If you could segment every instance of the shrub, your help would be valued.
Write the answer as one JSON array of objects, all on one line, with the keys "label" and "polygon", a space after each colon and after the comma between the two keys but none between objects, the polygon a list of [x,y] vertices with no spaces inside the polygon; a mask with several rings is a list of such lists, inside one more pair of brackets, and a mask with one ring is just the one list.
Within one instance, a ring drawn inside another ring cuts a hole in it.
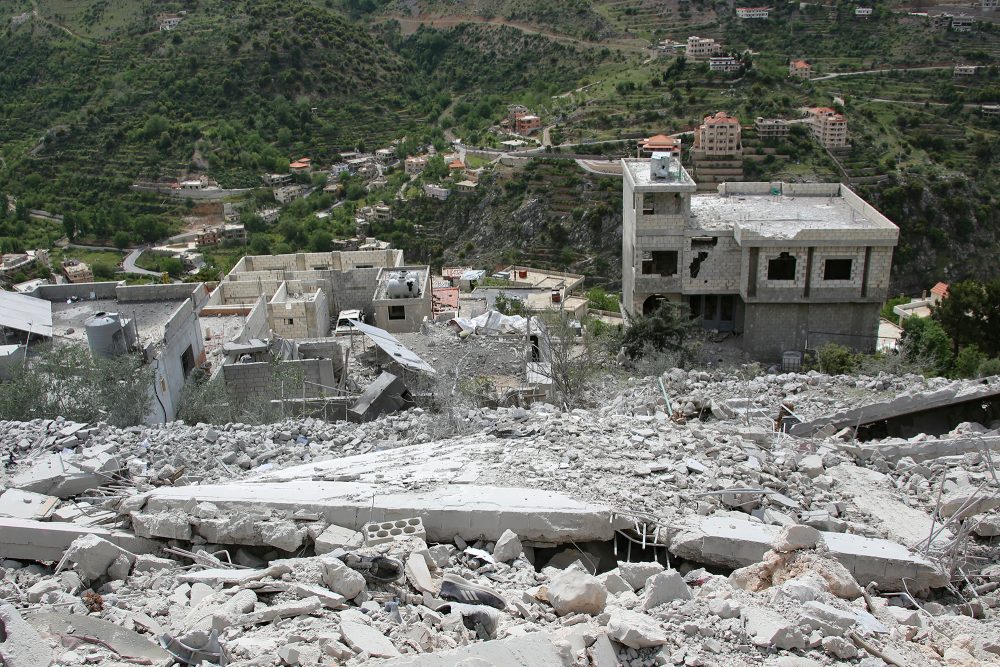
[{"label": "shrub", "polygon": [[1000,375],[1000,358],[992,358],[984,361],[979,367],[978,372],[979,377],[988,377]]},{"label": "shrub", "polygon": [[818,364],[822,372],[831,375],[838,375],[847,374],[853,371],[857,365],[857,361],[856,357],[852,351],[846,347],[835,343],[828,343],[819,349],[818,354]]},{"label": "shrub", "polygon": [[960,378],[976,378],[979,374],[979,370],[987,360],[986,355],[975,345],[970,345],[965,347],[956,355],[952,372],[955,377]]}]

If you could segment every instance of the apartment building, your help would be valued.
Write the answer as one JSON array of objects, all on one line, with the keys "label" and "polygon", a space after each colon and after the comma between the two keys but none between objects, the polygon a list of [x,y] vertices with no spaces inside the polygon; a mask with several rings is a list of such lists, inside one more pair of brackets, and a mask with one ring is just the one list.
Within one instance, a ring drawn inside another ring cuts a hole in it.
[{"label": "apartment building", "polygon": [[736,8],[736,14],[739,19],[767,19],[769,16],[770,7],[743,7],[741,8]]},{"label": "apartment building", "polygon": [[816,107],[808,109],[809,119],[809,126],[814,137],[826,148],[839,148],[847,146],[847,121],[845,116],[828,107]]},{"label": "apartment building", "polygon": [[654,312],[662,300],[687,304],[705,328],[734,333],[748,353],[763,360],[779,359],[784,351],[816,349],[831,341],[859,350],[875,350],[880,308],[887,295],[893,249],[898,239],[898,227],[841,183],[721,183],[716,193],[696,194],[697,186],[680,162],[664,154],[649,159],[623,159],[623,309],[628,317]]},{"label": "apartment building", "polygon": [[637,143],[640,155],[648,157],[655,153],[667,153],[679,159],[681,155],[681,139],[663,134],[658,134],[645,139],[640,139]]},{"label": "apartment building", "polygon": [[725,56],[717,56],[709,58],[709,68],[711,71],[728,73],[737,72],[742,68],[742,63],[734,56],[729,55]]},{"label": "apartment building", "polygon": [[764,139],[770,139],[788,136],[790,129],[788,121],[780,119],[757,117],[755,120],[755,129],[758,137]]},{"label": "apartment building", "polygon": [[692,150],[701,155],[710,156],[737,156],[742,154],[741,131],[739,120],[723,111],[720,111],[713,115],[704,117],[703,122],[695,131],[695,138]]},{"label": "apartment building", "polygon": [[721,51],[721,44],[717,43],[715,39],[695,36],[689,36],[687,40],[685,55],[688,60],[697,61],[703,61],[707,60],[711,57],[718,55]]}]

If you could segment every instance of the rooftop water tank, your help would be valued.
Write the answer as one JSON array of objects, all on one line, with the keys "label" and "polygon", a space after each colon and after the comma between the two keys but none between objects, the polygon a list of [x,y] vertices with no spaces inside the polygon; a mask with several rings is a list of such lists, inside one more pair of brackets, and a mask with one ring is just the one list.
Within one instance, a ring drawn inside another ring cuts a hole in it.
[{"label": "rooftop water tank", "polygon": [[125,331],[118,313],[99,312],[85,322],[85,329],[91,354],[96,357],[110,358],[124,354],[127,350],[127,344]]},{"label": "rooftop water tank", "polygon": [[401,271],[396,275],[388,280],[387,287],[387,295],[389,299],[410,298],[420,297],[419,274],[416,272]]}]

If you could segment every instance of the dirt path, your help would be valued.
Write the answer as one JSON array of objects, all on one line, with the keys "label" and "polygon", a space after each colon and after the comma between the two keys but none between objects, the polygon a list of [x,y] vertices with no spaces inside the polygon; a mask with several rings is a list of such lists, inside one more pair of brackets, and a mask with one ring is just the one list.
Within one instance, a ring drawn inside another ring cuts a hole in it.
[{"label": "dirt path", "polygon": [[93,40],[76,33],[67,27],[50,19],[47,18],[40,13],[36,0],[32,0],[32,15],[39,20],[55,28],[63,31],[69,36],[88,44],[92,44]]},{"label": "dirt path", "polygon": [[445,29],[468,23],[504,26],[516,29],[528,34],[533,34],[545,37],[554,41],[573,44],[585,48],[615,48],[627,51],[640,52],[650,51],[648,45],[639,40],[611,40],[596,42],[562,34],[547,31],[532,25],[495,17],[488,18],[474,15],[428,16],[408,17],[392,15],[379,17],[378,21],[396,20],[400,25],[402,34],[409,35],[415,32],[421,25]]}]

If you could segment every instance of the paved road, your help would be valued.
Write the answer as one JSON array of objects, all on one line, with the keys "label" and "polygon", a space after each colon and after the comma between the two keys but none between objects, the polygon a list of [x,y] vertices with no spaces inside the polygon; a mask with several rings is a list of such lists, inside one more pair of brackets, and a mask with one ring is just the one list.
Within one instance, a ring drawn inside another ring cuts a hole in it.
[{"label": "paved road", "polygon": [[924,71],[948,69],[953,69],[955,65],[943,65],[939,66],[907,67],[846,72],[833,73],[809,79],[811,81],[819,81],[843,77],[894,72],[919,71]]},{"label": "paved road", "polygon": [[153,271],[146,270],[136,266],[136,262],[143,252],[144,248],[136,248],[125,257],[122,264],[123,272],[148,276],[161,277],[160,273]]}]

